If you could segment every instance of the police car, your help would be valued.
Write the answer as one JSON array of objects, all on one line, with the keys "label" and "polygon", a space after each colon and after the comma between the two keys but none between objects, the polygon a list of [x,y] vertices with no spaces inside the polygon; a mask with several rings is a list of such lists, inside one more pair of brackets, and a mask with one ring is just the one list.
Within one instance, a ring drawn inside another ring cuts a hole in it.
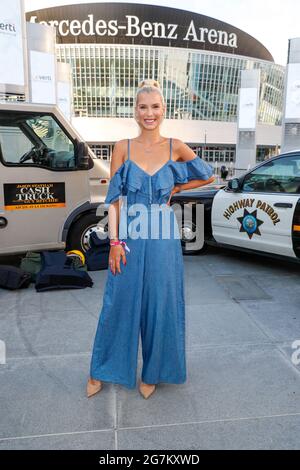
[{"label": "police car", "polygon": [[[276,257],[285,257],[296,261],[300,259],[300,150],[278,155],[258,165],[240,177],[230,180],[227,185],[221,188],[210,189],[206,187],[202,191],[192,192],[184,191],[173,196],[172,203],[187,204],[201,202],[204,206],[204,244],[202,250],[209,244],[244,250]],[[183,221],[181,227],[181,238],[184,252],[191,253],[191,251],[186,251],[186,244],[193,242],[192,235],[195,230],[195,215],[189,219]]]}]

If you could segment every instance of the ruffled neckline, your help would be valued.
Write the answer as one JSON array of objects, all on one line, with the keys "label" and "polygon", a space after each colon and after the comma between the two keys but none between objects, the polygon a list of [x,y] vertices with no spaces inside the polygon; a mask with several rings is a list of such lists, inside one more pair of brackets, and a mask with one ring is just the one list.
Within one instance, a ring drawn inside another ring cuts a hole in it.
[{"label": "ruffled neckline", "polygon": [[[130,161],[133,164],[141,171],[147,176],[151,178],[158,174],[159,172],[171,162],[171,160],[169,160],[156,171],[155,173],[151,174],[150,174],[140,167],[137,163],[130,159],[125,161]],[[123,162],[125,163],[127,162]]]},{"label": "ruffled neckline", "polygon": [[158,175],[162,170],[170,165],[185,165],[193,163],[199,160],[199,157],[195,157],[194,159],[185,161],[175,161],[170,159],[153,174],[150,174],[143,169],[134,161],[130,159],[126,159],[123,163],[118,169],[117,172],[122,171],[122,168],[129,164],[130,163],[134,165],[137,169],[150,178],[152,178]]},{"label": "ruffled neckline", "polygon": [[144,170],[136,163],[130,159],[126,159],[123,163],[116,171],[110,181],[109,187],[105,202],[111,202],[119,197],[125,187],[132,192],[140,191],[143,195],[148,195],[154,191],[157,199],[161,199],[165,196],[170,193],[175,184],[184,184],[191,180],[196,179],[207,180],[213,173],[213,168],[197,156],[194,159],[181,162],[176,162],[170,159],[158,169],[155,173],[151,175]]}]

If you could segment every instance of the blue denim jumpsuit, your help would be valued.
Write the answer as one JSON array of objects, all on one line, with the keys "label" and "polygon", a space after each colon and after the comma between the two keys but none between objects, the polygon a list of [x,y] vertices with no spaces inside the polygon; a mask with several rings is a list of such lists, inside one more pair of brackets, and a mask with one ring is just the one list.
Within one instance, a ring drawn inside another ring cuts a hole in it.
[{"label": "blue denim jumpsuit", "polygon": [[121,197],[123,202],[121,209],[119,225],[119,238],[126,242],[129,252],[125,251],[127,264],[120,263],[121,273],[114,274],[108,269],[101,310],[93,348],[90,371],[90,376],[94,379],[120,384],[132,390],[136,385],[136,375],[139,341],[141,334],[143,364],[141,376],[142,381],[149,384],[168,383],[178,384],[186,382],[184,265],[177,220],[173,209],[167,204],[171,191],[176,184],[182,184],[194,179],[206,180],[212,176],[213,168],[198,157],[186,162],[176,162],[172,160],[172,139],[170,139],[170,158],[158,171],[151,175],[146,172],[130,159],[130,143],[128,139],[128,157],[111,178],[105,202],[106,208]]}]

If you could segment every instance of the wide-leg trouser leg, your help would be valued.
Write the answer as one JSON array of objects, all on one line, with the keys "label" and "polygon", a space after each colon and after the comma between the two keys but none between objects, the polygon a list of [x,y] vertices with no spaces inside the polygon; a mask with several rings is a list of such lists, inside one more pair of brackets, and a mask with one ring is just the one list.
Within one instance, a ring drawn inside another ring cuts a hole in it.
[{"label": "wide-leg trouser leg", "polygon": [[144,247],[147,240],[139,239],[133,240],[129,238],[126,242],[131,251],[126,253],[127,264],[123,265],[121,260],[121,274],[113,275],[109,268],[103,298],[103,304],[98,323],[94,344],[91,362],[90,374],[92,378],[123,385],[133,389],[136,385],[136,376],[140,328],[140,321],[142,305],[143,278],[144,272]]},{"label": "wide-leg trouser leg", "polygon": [[184,268],[181,244],[180,239],[166,239],[148,240],[145,249],[145,260],[144,283],[142,297],[141,328],[142,352],[143,358],[142,381],[149,384],[156,384],[161,382],[174,383],[178,384],[186,381],[185,329],[185,304],[184,281]]}]

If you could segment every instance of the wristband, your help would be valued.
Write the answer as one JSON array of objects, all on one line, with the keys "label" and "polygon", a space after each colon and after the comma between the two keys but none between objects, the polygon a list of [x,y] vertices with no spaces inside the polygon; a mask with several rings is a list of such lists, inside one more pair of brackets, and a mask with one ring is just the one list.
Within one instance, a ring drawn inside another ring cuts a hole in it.
[{"label": "wristband", "polygon": [[121,245],[125,247],[125,251],[126,249],[129,253],[130,251],[130,250],[126,243],[123,241],[117,240],[119,241],[112,241],[110,242],[110,246],[114,246]]}]

